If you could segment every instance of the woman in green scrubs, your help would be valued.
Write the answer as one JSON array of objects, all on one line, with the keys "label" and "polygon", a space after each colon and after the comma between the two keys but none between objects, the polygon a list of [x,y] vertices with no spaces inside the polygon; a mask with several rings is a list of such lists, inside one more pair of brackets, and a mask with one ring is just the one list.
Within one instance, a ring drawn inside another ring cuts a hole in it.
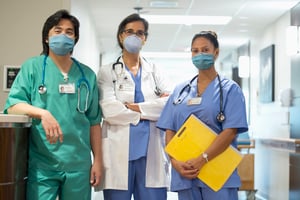
[{"label": "woman in green scrubs", "polygon": [[[95,74],[90,68],[71,57],[73,49],[79,38],[79,21],[65,10],[60,10],[49,17],[44,24],[42,35],[43,53],[39,56],[31,58],[24,62],[11,88],[5,107],[4,112],[14,114],[25,114],[32,117],[32,123],[29,147],[29,162],[27,192],[27,199],[34,200],[54,200],[58,197],[62,200],[72,200],[76,199],[85,200],[91,199],[91,186],[98,186],[101,180],[102,172],[101,129],[100,124],[102,117],[99,105],[99,96]],[[91,150],[93,154],[93,164],[91,160]]]}]

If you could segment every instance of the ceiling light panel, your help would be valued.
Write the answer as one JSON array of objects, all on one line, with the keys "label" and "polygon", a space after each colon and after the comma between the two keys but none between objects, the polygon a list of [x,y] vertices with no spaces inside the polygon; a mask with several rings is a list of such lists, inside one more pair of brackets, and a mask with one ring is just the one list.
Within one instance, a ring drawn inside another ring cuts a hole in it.
[{"label": "ceiling light panel", "polygon": [[191,25],[195,24],[208,25],[224,25],[228,24],[231,20],[232,18],[229,16],[197,16],[179,15],[142,15],[142,17],[146,19],[150,24],[182,24]]},{"label": "ceiling light panel", "polygon": [[174,8],[178,7],[178,2],[176,1],[170,1],[156,0],[152,0],[154,1],[150,1],[150,7],[155,8]]}]

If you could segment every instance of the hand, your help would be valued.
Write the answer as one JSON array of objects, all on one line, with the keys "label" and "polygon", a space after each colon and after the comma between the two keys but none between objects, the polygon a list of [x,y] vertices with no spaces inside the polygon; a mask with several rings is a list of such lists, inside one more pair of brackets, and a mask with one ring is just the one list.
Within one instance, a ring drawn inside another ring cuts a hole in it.
[{"label": "hand", "polygon": [[99,186],[102,180],[103,170],[102,164],[98,162],[94,162],[91,169],[90,176],[90,184],[94,187]]},{"label": "hand", "polygon": [[161,99],[163,97],[168,97],[169,95],[169,93],[164,93],[160,95]]},{"label": "hand", "polygon": [[127,109],[129,109],[133,111],[140,112],[140,109],[138,104],[136,103],[127,103],[127,102],[123,105],[125,105]]},{"label": "hand", "polygon": [[199,173],[199,169],[192,166],[188,163],[176,160],[173,158],[171,158],[171,162],[173,167],[180,175],[188,179],[193,179],[197,177]]},{"label": "hand", "polygon": [[206,161],[202,158],[202,156],[200,157],[191,159],[185,162],[185,163],[193,169],[198,169],[200,171],[203,166],[204,165]]},{"label": "hand", "polygon": [[41,119],[42,125],[45,131],[47,140],[52,144],[56,143],[59,140],[62,144],[63,140],[63,134],[62,132],[59,124],[49,111],[45,110],[41,116]]}]

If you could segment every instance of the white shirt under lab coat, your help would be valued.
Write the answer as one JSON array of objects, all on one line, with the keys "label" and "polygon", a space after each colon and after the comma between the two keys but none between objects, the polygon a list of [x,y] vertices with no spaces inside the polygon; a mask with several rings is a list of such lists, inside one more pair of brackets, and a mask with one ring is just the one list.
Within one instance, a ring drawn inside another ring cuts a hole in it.
[{"label": "white shirt under lab coat", "polygon": [[100,91],[100,103],[104,118],[102,126],[102,134],[104,167],[105,171],[102,189],[111,189],[128,190],[128,172],[129,150],[129,136],[130,124],[137,124],[141,118],[150,120],[150,134],[147,153],[146,182],[146,187],[169,187],[169,164],[164,149],[164,135],[160,130],[156,128],[156,121],[159,117],[168,97],[159,98],[154,92],[156,86],[164,93],[170,93],[172,89],[170,82],[165,79],[161,72],[156,66],[140,57],[142,70],[141,79],[141,86],[145,101],[139,104],[141,113],[127,109],[124,105],[125,102],[134,103],[134,92],[135,86],[130,74],[125,68],[122,58],[120,60],[124,67],[120,64],[116,64],[113,71],[113,64],[100,67],[98,74],[98,84]]}]

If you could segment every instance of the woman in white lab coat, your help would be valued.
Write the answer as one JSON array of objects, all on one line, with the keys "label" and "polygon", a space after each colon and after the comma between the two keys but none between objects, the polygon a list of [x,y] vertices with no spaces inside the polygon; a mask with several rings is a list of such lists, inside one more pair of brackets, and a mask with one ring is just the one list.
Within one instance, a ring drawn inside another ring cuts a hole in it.
[{"label": "woman in white lab coat", "polygon": [[147,40],[148,22],[137,14],[132,14],[126,18],[120,23],[117,35],[118,43],[122,50],[122,54],[114,63],[100,67],[98,74],[98,83],[100,91],[100,104],[102,108],[104,118],[103,127],[103,148],[105,175],[103,186],[104,199],[108,200],[130,200],[133,194],[134,200],[166,200],[167,196],[168,178],[168,161],[163,149],[164,145],[164,134],[156,128],[155,124],[160,115],[160,113],[166,102],[171,89],[168,82],[163,76],[158,68],[140,55],[140,50]]}]

